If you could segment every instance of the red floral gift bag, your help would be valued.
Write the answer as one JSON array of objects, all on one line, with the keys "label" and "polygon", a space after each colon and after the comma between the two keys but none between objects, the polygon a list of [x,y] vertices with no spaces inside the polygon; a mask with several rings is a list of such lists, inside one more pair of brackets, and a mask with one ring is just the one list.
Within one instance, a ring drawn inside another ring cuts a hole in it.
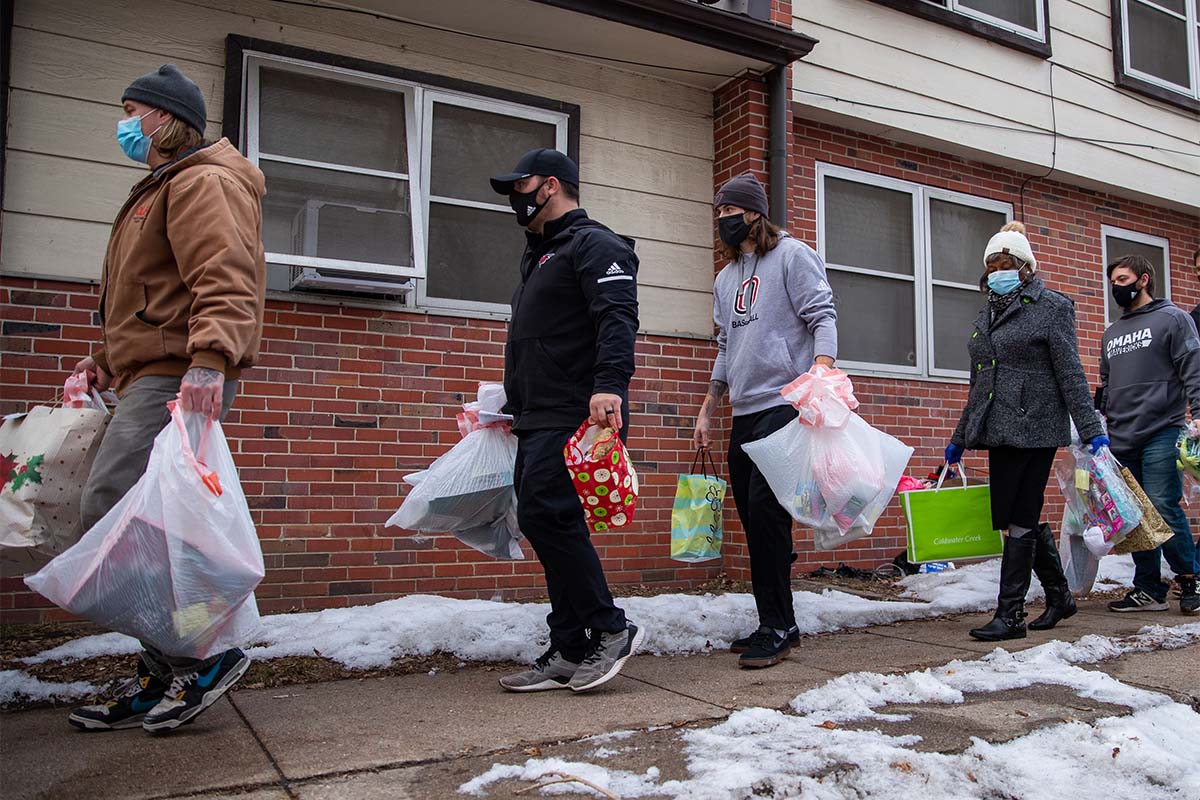
[{"label": "red floral gift bag", "polygon": [[602,532],[629,525],[633,520],[639,488],[636,472],[628,453],[616,430],[596,425],[585,420],[564,448],[564,456],[569,474],[582,504],[589,528],[594,532]]}]

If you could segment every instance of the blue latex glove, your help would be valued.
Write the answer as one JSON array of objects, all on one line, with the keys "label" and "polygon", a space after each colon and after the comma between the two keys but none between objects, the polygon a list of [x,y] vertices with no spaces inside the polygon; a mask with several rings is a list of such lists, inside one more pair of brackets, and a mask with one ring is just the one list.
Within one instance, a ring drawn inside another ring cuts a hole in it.
[{"label": "blue latex glove", "polygon": [[1100,435],[1089,440],[1088,444],[1092,455],[1096,455],[1102,447],[1110,447],[1111,442],[1106,435]]},{"label": "blue latex glove", "polygon": [[960,462],[965,451],[964,448],[951,442],[945,449],[945,461],[949,466]]}]

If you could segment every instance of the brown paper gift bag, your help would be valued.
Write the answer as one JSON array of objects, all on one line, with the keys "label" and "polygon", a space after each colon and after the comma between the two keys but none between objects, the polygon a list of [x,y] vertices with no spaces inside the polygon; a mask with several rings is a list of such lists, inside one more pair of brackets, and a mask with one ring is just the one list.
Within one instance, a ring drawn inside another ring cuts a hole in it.
[{"label": "brown paper gift bag", "polygon": [[37,406],[28,413],[6,418],[0,428],[0,577],[20,576],[35,571],[79,540],[83,534],[80,505],[83,488],[110,417],[106,410]]},{"label": "brown paper gift bag", "polygon": [[1154,506],[1144,491],[1128,468],[1122,466],[1121,473],[1127,485],[1137,498],[1143,513],[1142,522],[1113,548],[1113,554],[1125,554],[1141,551],[1152,550],[1169,540],[1175,534]]}]

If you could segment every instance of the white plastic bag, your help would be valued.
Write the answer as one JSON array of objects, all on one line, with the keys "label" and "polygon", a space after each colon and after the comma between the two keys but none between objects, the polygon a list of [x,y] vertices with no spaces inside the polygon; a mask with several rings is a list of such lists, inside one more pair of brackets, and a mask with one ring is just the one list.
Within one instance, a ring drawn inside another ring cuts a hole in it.
[{"label": "white plastic bag", "polygon": [[1060,556],[1069,589],[1074,595],[1085,595],[1091,592],[1097,576],[1100,559],[1087,545],[1084,535],[1083,520],[1077,509],[1068,503],[1064,509],[1059,545]]},{"label": "white plastic bag", "polygon": [[259,617],[252,593],[265,574],[261,549],[220,423],[171,404],[171,421],[156,438],[147,468],[139,482],[76,544],[26,580],[27,585],[62,608],[114,630],[134,636],[170,656],[204,658],[247,642],[259,628]]},{"label": "white plastic bag", "polygon": [[493,383],[482,383],[477,402],[464,404],[464,413],[459,415],[459,426],[464,438],[430,465],[428,469],[406,476],[404,480],[414,487],[385,525],[426,532],[451,532],[461,541],[493,558],[504,559],[524,559],[519,542],[523,537],[516,522],[516,500],[513,482],[517,442],[509,427],[512,418],[499,413],[506,401],[503,386]]},{"label": "white plastic bag", "polygon": [[819,366],[786,387],[781,393],[798,408],[798,421],[761,440],[742,446],[766,478],[778,501],[797,521],[814,529],[814,545],[819,549],[830,549],[870,534],[891,499],[914,450],[898,440],[872,427],[851,410],[857,406],[848,377],[839,371]]}]

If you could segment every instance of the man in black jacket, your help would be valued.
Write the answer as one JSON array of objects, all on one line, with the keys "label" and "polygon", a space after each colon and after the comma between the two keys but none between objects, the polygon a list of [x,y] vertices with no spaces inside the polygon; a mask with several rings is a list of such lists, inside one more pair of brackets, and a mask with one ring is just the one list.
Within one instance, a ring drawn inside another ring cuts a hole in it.
[{"label": "man in black jacket", "polygon": [[628,425],[628,385],[634,371],[634,346],[638,325],[636,279],[638,261],[631,242],[588,217],[578,204],[578,166],[562,152],[542,148],[523,155],[514,171],[491,179],[494,191],[508,197],[519,225],[526,228],[527,246],[521,262],[521,282],[514,294],[505,355],[506,411],[514,415],[513,430],[519,441],[514,475],[519,524],[543,565],[551,603],[549,648],[530,670],[502,678],[501,686],[508,691],[526,692],[568,688],[577,692],[596,688],[615,676],[643,639],[644,631],[629,622],[613,601],[564,458],[564,446],[585,419],[625,431]]}]

